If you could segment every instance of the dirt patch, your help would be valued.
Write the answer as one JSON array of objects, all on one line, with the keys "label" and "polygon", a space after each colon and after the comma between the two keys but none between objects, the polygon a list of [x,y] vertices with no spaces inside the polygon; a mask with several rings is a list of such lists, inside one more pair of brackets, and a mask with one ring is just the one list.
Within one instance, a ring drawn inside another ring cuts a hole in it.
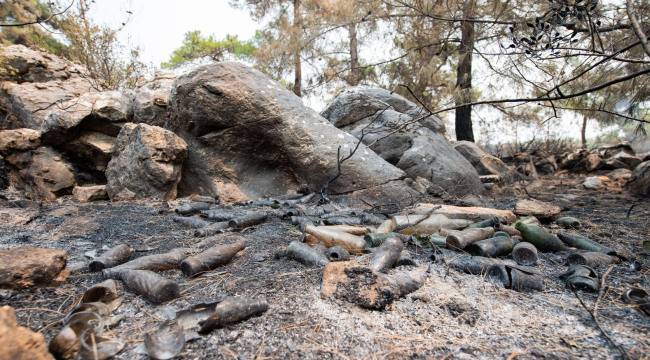
[{"label": "dirt patch", "polygon": [[[114,312],[123,319],[111,332],[129,343],[117,359],[146,359],[139,349],[145,334],[160,324],[170,313],[200,302],[209,302],[223,296],[238,295],[266,299],[271,307],[264,315],[213,332],[187,344],[181,359],[257,358],[320,359],[357,358],[419,359],[449,357],[462,359],[489,358],[617,358],[619,353],[605,339],[576,297],[556,276],[564,270],[563,254],[541,254],[538,268],[545,276],[545,291],[522,293],[502,288],[478,276],[459,273],[445,264],[459,253],[443,250],[430,265],[429,277],[418,291],[394,302],[383,311],[367,310],[340,300],[320,298],[321,271],[284,258],[275,258],[274,254],[294,240],[300,240],[301,232],[285,220],[273,216],[270,221],[239,233],[247,239],[248,247],[228,264],[195,278],[186,278],[179,269],[166,271],[161,274],[180,283],[182,297],[157,307],[126,291],[122,306]],[[615,265],[607,279],[608,287],[597,303],[598,319],[604,329],[633,358],[644,358],[650,351],[650,319],[621,300],[621,294],[630,286],[650,288],[648,257],[641,255],[641,242],[650,238],[650,201],[632,198],[625,194],[585,191],[574,186],[581,180],[550,178],[527,190],[531,197],[560,205],[564,214],[581,219],[584,234],[629,256],[631,260]],[[2,200],[0,212],[30,212],[29,221],[0,223],[0,247],[31,246],[56,247],[68,251],[70,264],[86,264],[90,259],[83,254],[128,242],[140,255],[163,252],[173,248],[196,245],[202,239],[193,237],[193,230],[174,222],[166,204],[145,202],[74,204],[66,200],[61,204],[24,208],[14,201]],[[60,320],[79,302],[84,289],[102,280],[100,275],[78,271],[59,287],[0,292],[0,304],[15,307],[19,324],[52,338],[60,326]],[[517,200],[515,196],[499,194],[482,204],[511,210]],[[429,263],[429,252],[409,246],[413,257],[420,265]],[[588,308],[594,309],[598,294],[578,293]],[[230,243],[233,235],[223,234],[216,238],[215,243]],[[602,276],[605,269],[597,269]]]}]

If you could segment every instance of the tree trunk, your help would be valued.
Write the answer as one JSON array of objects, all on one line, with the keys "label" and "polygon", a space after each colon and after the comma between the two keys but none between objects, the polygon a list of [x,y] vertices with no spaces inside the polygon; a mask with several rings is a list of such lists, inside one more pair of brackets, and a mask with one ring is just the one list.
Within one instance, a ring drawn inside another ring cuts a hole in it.
[{"label": "tree trunk", "polygon": [[350,23],[348,26],[349,41],[350,63],[350,75],[348,81],[349,85],[354,86],[358,85],[361,77],[360,72],[358,56],[358,45],[356,27],[356,23]]},{"label": "tree trunk", "polygon": [[585,149],[587,148],[586,137],[587,117],[583,115],[583,119],[581,131],[581,148]]},{"label": "tree trunk", "polygon": [[[457,87],[458,95],[456,99],[456,104],[471,103],[472,57],[474,42],[474,23],[470,21],[461,21],[461,41],[459,49],[459,58],[457,72]],[[455,112],[455,127],[457,140],[463,140],[474,141],[471,116],[471,105],[458,107]],[[472,19],[474,16],[475,0],[465,0],[463,7],[463,19]]]},{"label": "tree trunk", "polygon": [[294,85],[293,90],[296,95],[300,97],[302,93],[301,88],[302,75],[301,72],[301,44],[302,22],[301,16],[300,14],[301,0],[293,0],[293,40],[294,72]]}]

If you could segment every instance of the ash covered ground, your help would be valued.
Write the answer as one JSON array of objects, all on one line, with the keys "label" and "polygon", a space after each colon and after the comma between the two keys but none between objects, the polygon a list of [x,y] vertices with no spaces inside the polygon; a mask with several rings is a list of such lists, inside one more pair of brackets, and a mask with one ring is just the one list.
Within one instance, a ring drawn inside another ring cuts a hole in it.
[{"label": "ash covered ground", "polygon": [[[298,262],[274,256],[292,241],[301,239],[302,232],[285,219],[272,215],[266,223],[238,232],[248,240],[248,247],[228,264],[193,279],[186,278],[179,270],[164,271],[161,275],[179,282],[182,297],[161,305],[154,305],[126,290],[123,303],[113,314],[124,317],[108,334],[126,341],[127,345],[116,359],[146,359],[142,349],[144,334],[154,329],[172,313],[195,304],[233,295],[267,299],[270,307],[266,314],[212,332],[186,344],[180,359],[251,359],[255,358],[336,359],[342,358],[389,359],[453,358],[464,359],[489,358],[529,359],[536,358],[620,358],[620,350],[608,341],[576,296],[557,276],[566,269],[563,253],[540,254],[539,269],[545,274],[545,291],[524,293],[501,288],[479,276],[464,274],[448,267],[445,262],[460,253],[440,249],[435,262],[430,260],[430,251],[410,246],[409,251],[420,265],[430,265],[430,275],[420,289],[395,302],[383,311],[371,311],[343,301],[320,298],[321,269],[307,267]],[[193,237],[194,230],[172,221],[173,214],[165,203],[133,202],[77,204],[67,199],[58,204],[41,205],[8,197],[0,202],[0,248],[27,246],[62,248],[68,252],[68,267],[78,269],[89,261],[89,257],[119,243],[129,243],[140,255],[160,253],[176,247],[191,247],[205,239]],[[562,214],[579,218],[583,226],[581,232],[629,257],[627,261],[615,265],[606,278],[604,290],[600,294],[577,292],[586,307],[595,312],[598,321],[611,340],[624,349],[630,358],[645,358],[650,352],[650,319],[623,301],[620,295],[631,286],[650,288],[648,269],[650,262],[641,247],[642,241],[650,239],[650,202],[631,197],[625,193],[607,193],[577,189],[578,179],[545,178],[519,195],[552,202],[564,208]],[[103,280],[100,274],[77,270],[59,287],[0,291],[0,305],[14,306],[20,324],[42,333],[49,341],[61,327],[61,320],[79,301],[85,289]],[[481,198],[481,206],[512,209],[517,199],[514,191]],[[234,234],[217,234],[216,243],[228,243]],[[601,276],[608,269],[599,267],[598,272]],[[271,213],[276,209],[261,207]]]}]

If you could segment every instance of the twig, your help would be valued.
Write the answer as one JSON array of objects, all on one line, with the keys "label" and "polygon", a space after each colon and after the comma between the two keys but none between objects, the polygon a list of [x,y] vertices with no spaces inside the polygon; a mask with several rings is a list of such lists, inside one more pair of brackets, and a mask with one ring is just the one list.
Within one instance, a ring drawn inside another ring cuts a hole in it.
[{"label": "twig", "polygon": [[577,292],[572,286],[571,289],[575,296],[578,300],[581,306],[587,311],[599,330],[608,342],[615,348],[619,351],[623,359],[630,359],[630,358],[625,349],[614,341],[605,330],[600,323],[597,318],[597,308],[599,301],[603,294],[606,280],[614,265],[611,265],[601,278],[601,284],[598,297],[597,298],[593,310],[589,309]]},{"label": "twig", "polygon": [[[345,157],[341,157],[341,146],[339,145],[337,149],[337,173],[332,177],[328,181],[320,190],[320,197],[319,203],[323,204],[325,203],[329,203],[328,192],[329,186],[341,176],[342,172],[341,168],[343,163],[353,157],[356,152],[359,148],[363,141],[363,140],[368,133],[366,133],[366,129],[375,123],[376,120],[387,110],[392,107],[389,105],[383,109],[375,114],[373,120],[368,123],[361,131],[361,134],[354,148],[350,150],[349,154]],[[361,117],[363,118],[358,119],[352,123],[362,120],[368,116]]]}]

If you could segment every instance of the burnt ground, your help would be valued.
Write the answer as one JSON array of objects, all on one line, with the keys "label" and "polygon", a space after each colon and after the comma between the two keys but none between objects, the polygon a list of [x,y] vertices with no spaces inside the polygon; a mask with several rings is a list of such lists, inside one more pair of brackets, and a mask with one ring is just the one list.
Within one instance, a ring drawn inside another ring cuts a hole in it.
[{"label": "burnt ground", "polygon": [[[262,316],[215,331],[187,344],[181,359],[259,358],[334,359],[339,358],[390,359],[419,358],[518,358],[618,358],[620,352],[607,341],[576,297],[556,276],[564,270],[563,254],[542,254],[539,268],[544,272],[546,289],[542,292],[522,293],[500,288],[478,276],[467,275],[448,268],[443,261],[432,262],[430,276],[422,288],[389,306],[385,311],[369,311],[347,303],[319,298],[321,271],[284,258],[276,259],[273,255],[290,242],[301,238],[301,232],[285,220],[273,218],[268,223],[241,232],[248,240],[248,248],[229,264],[193,279],[187,279],[176,269],[162,274],[178,281],[182,290],[182,297],[157,307],[126,291],[123,304],[114,313],[124,317],[109,333],[128,342],[118,359],[144,359],[141,349],[144,334],[156,327],[173,311],[228,295],[241,295],[268,300],[271,309]],[[607,290],[601,294],[579,293],[586,306],[592,310],[598,297],[597,319],[613,341],[623,347],[630,358],[647,358],[650,353],[650,319],[621,300],[621,293],[629,286],[650,287],[648,254],[642,255],[641,242],[650,238],[650,201],[632,198],[624,192],[617,193],[580,190],[576,179],[554,177],[529,185],[526,194],[516,186],[483,200],[483,205],[511,209],[518,197],[529,196],[554,202],[565,208],[563,214],[579,217],[583,224],[583,233],[635,259],[642,269],[636,271],[629,260],[614,266],[606,280]],[[204,239],[193,237],[193,230],[173,222],[163,203],[96,203],[83,205],[64,200],[61,204],[25,207],[29,203],[4,201],[0,210],[0,247],[33,246],[64,248],[69,252],[69,267],[88,262],[87,252],[103,252],[102,247],[128,242],[142,254],[156,253],[182,246],[191,246]],[[102,280],[99,274],[75,272],[62,286],[18,291],[0,290],[0,304],[16,307],[19,323],[52,338],[60,327],[60,320],[77,304],[85,288]],[[410,248],[421,265],[430,262],[425,250]],[[456,253],[444,251],[444,258],[454,257]],[[218,241],[228,242],[228,234],[223,234]]]}]

